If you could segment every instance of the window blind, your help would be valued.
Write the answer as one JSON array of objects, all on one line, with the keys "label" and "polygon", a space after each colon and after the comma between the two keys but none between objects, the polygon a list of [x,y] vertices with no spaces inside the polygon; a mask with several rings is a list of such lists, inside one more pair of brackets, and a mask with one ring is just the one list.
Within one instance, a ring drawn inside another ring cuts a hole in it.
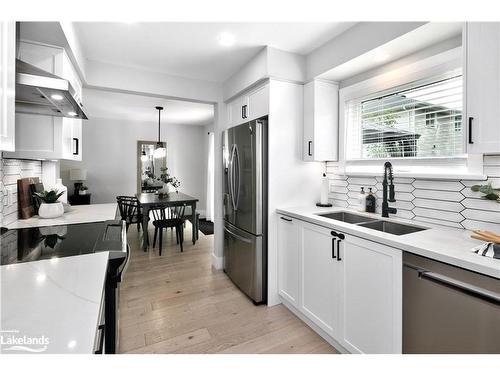
[{"label": "window blind", "polygon": [[462,97],[463,89],[461,70],[452,72],[445,76],[417,81],[407,85],[347,101],[345,105],[346,147],[346,160],[387,158],[446,157],[464,155],[464,138],[465,134],[462,122]]}]

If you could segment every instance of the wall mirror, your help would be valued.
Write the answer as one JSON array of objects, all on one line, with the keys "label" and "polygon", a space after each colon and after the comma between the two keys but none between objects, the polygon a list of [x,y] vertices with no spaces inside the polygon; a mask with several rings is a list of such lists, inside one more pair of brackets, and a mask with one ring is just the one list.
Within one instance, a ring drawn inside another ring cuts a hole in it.
[{"label": "wall mirror", "polygon": [[[154,156],[154,152],[157,145],[157,141],[137,141],[137,189],[138,193],[147,192],[154,192],[161,188],[163,184],[156,180],[161,175],[161,168],[165,168],[167,165],[166,156],[158,158]],[[162,142],[162,147],[166,148],[166,142]]]}]

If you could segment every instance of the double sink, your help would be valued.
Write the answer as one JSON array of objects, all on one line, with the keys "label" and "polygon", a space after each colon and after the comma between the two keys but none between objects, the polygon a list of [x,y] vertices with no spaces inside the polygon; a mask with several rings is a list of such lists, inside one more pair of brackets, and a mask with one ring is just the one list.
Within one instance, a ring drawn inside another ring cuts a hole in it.
[{"label": "double sink", "polygon": [[325,213],[316,215],[319,216],[352,224],[355,224],[361,227],[395,235],[404,235],[421,231],[428,229],[423,227],[413,225],[398,223],[397,222],[381,220],[361,215],[354,214],[346,211],[338,211],[340,212]]}]

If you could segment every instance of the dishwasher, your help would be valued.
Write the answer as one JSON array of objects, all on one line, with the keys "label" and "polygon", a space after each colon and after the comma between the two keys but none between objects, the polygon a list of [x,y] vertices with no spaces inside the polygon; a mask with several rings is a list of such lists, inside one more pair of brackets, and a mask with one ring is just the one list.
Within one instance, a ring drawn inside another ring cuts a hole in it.
[{"label": "dishwasher", "polygon": [[440,354],[483,354],[500,353],[500,280],[413,254],[404,253],[403,258],[403,353]]}]

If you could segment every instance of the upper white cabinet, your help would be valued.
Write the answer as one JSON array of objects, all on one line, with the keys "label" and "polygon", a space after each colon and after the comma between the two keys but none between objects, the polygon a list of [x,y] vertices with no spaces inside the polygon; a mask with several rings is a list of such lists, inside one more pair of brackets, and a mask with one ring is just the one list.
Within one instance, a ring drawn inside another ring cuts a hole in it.
[{"label": "upper white cabinet", "polygon": [[[295,308],[334,340],[351,353],[402,353],[402,251],[351,235],[279,214],[278,229],[278,275],[280,295],[283,301]],[[299,292],[297,301],[297,284]]]},{"label": "upper white cabinet", "polygon": [[303,148],[304,160],[309,161],[333,161],[338,160],[338,98],[339,88],[336,83],[314,80],[304,85],[304,135]]},{"label": "upper white cabinet", "polygon": [[[19,113],[15,113],[15,120],[16,133],[15,140],[15,151],[7,154],[8,157],[40,159],[51,159],[82,160],[82,120],[69,118]],[[28,41],[20,41],[19,46],[19,58],[24,61],[48,72],[67,79],[75,90],[75,99],[81,103],[82,99],[82,84],[73,66],[64,49]]]},{"label": "upper white cabinet", "polygon": [[341,263],[338,261],[334,252],[335,240],[331,233],[330,229],[307,223],[302,223],[301,270],[301,299],[300,310],[310,319],[326,332],[333,337],[338,337],[339,325],[341,273]]},{"label": "upper white cabinet", "polygon": [[15,151],[15,62],[16,40],[16,31],[15,22],[0,22],[0,117],[0,150],[5,151]]},{"label": "upper white cabinet", "polygon": [[229,127],[238,125],[258,118],[269,114],[269,84],[266,83],[243,94],[234,99],[227,104],[227,122]]},{"label": "upper white cabinet", "polygon": [[500,116],[500,22],[472,22],[467,24],[465,28],[466,52],[466,108],[467,118],[462,120],[467,127],[468,137],[467,141],[468,147],[468,153],[500,153],[500,126],[499,122]]},{"label": "upper white cabinet", "polygon": [[296,220],[292,218],[280,215],[278,223],[278,263],[279,267],[278,274],[278,285],[279,295],[295,307],[298,307],[299,302],[299,248],[299,228]]},{"label": "upper white cabinet", "polygon": [[343,275],[342,280],[343,289],[341,295],[341,344],[352,353],[364,353],[377,354],[402,352],[402,251],[370,241],[346,234],[344,240],[339,243]]}]

